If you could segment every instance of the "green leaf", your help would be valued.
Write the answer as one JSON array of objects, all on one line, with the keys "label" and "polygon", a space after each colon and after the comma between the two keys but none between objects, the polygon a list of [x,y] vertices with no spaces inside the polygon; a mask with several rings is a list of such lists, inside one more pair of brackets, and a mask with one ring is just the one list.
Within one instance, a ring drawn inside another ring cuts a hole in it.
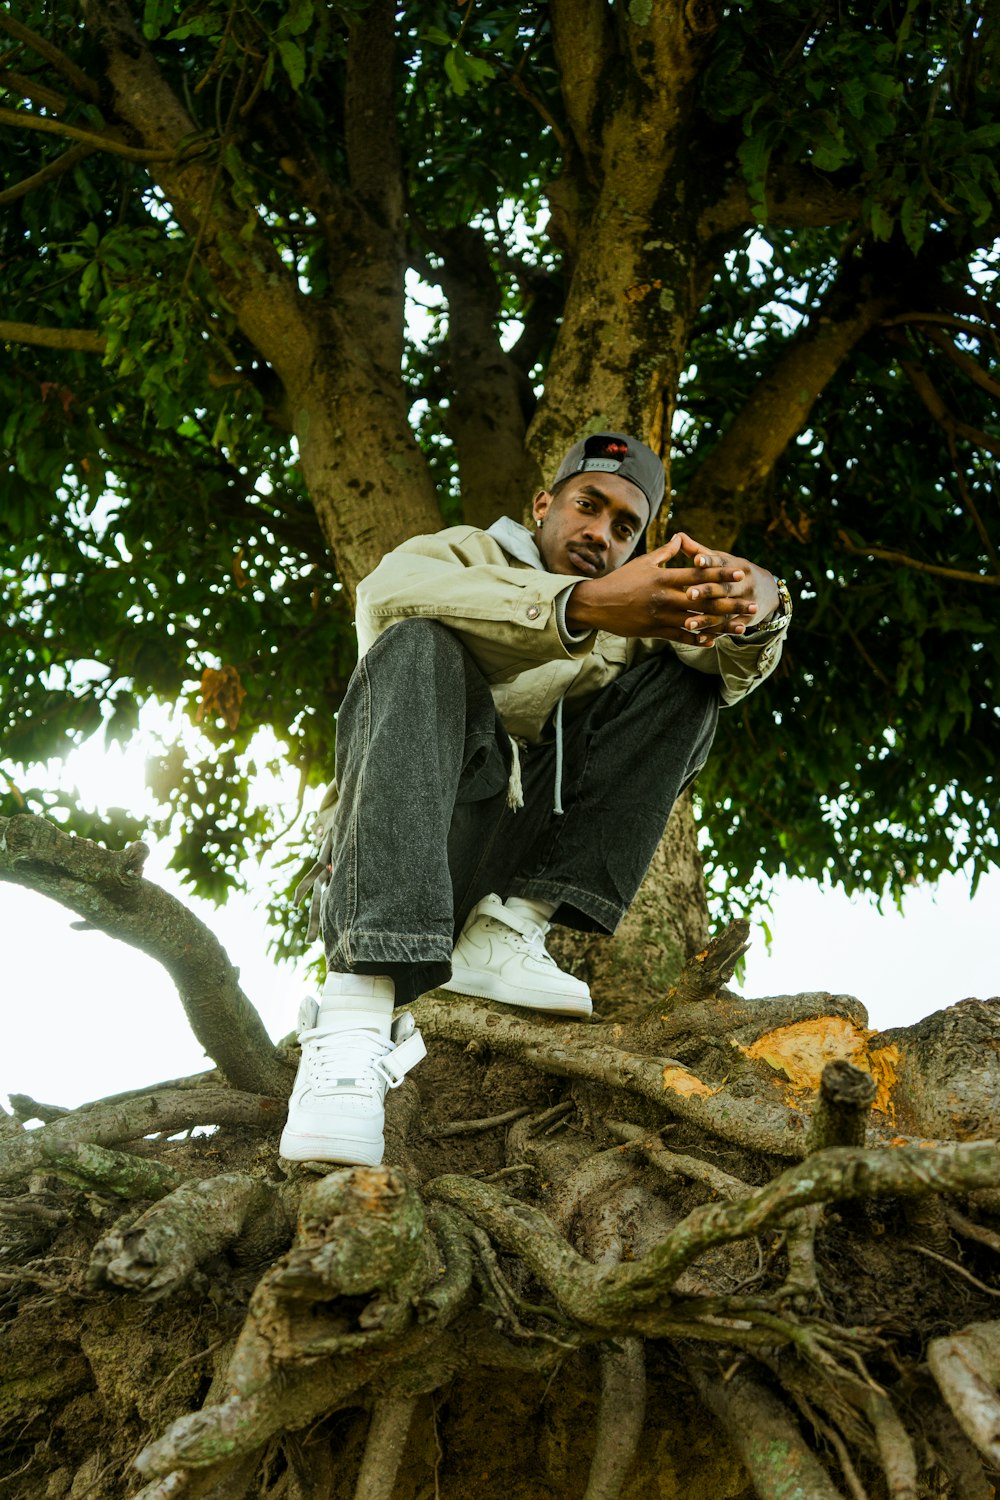
[{"label": "green leaf", "polygon": [[100,272],[100,263],[93,259],[85,268],[80,279],[79,294],[79,299],[82,305],[86,305],[90,300],[96,286]]},{"label": "green leaf", "polygon": [[464,58],[464,52],[460,49],[453,46],[444,56],[444,68],[454,94],[459,97],[463,97],[469,90],[469,81],[465,73],[460,59]]},{"label": "green leaf", "polygon": [[314,16],[314,9],[313,0],[290,0],[286,14],[280,26],[280,31],[288,35],[295,36],[302,35],[312,24]]},{"label": "green leaf", "polygon": [[287,39],[283,39],[278,42],[278,51],[285,71],[294,90],[300,90],[305,80],[306,72],[306,54],[299,43]]},{"label": "green leaf", "polygon": [[891,237],[895,221],[895,217],[883,203],[876,201],[870,205],[870,222],[873,235],[877,240],[888,241]]}]

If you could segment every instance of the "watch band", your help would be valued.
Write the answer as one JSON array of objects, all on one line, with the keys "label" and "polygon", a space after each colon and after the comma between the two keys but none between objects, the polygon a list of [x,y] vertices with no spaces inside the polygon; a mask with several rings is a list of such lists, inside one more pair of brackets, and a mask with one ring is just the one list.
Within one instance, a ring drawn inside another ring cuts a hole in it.
[{"label": "watch band", "polygon": [[749,626],[743,634],[756,639],[783,630],[790,619],[793,611],[792,599],[786,580],[774,577],[779,597],[779,605],[770,619],[760,625]]}]

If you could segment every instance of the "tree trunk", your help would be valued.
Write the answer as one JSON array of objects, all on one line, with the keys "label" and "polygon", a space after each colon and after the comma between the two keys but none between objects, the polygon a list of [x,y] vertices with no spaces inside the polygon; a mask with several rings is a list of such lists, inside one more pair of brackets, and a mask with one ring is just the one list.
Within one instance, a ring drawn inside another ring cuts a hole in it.
[{"label": "tree trunk", "polygon": [[679,798],[646,876],[629,911],[612,938],[553,928],[547,945],[559,962],[588,983],[599,1009],[608,1000],[620,1008],[623,996],[632,996],[637,1007],[655,1004],[676,981],[686,961],[708,942],[709,918],[690,790]]}]

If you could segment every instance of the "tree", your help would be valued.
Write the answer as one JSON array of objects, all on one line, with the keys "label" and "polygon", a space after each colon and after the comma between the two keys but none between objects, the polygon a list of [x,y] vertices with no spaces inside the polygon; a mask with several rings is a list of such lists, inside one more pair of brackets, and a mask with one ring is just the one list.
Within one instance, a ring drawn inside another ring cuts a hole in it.
[{"label": "tree", "polygon": [[[216,756],[196,767],[165,754],[158,784],[183,825],[178,860],[197,888],[219,895],[267,826],[246,816],[245,752],[258,725],[277,728],[306,784],[327,771],[332,717],[351,663],[350,594],[387,546],[450,519],[518,514],[533,484],[587,425],[640,431],[665,455],[674,502],[663,524],[765,560],[791,579],[799,612],[783,675],[726,730],[700,794],[732,900],[778,866],[881,892],[962,861],[994,863],[998,537],[989,458],[996,453],[996,10],[969,4],[684,6],[561,0],[539,7],[192,3],[86,0],[77,11],[31,4],[1,15],[3,58],[4,511],[3,747],[8,766],[0,877],[32,885],[169,963],[217,1072],[71,1115],[16,1098],[0,1150],[10,1244],[3,1427],[16,1495],[130,1493],[129,1456],[143,1446],[144,1497],[310,1494],[389,1492],[411,1420],[416,1421],[401,1484],[497,1490],[618,1494],[640,1442],[644,1358],[660,1396],[650,1427],[676,1465],[675,1390],[695,1423],[709,1410],[731,1447],[687,1460],[687,1493],[798,1492],[984,1495],[995,1453],[997,1334],[988,1299],[997,1207],[995,1002],[969,1002],[900,1036],[872,1037],[856,1004],[822,994],[753,1005],[726,991],[742,928],[692,957],[664,1006],[662,974],[627,1000],[606,984],[606,1025],[564,1032],[431,996],[419,1002],[433,1050],[419,1133],[417,1084],[396,1095],[389,1168],[378,1173],[279,1176],[272,1142],[290,1075],[209,937],[141,879],[141,847],[113,854],[76,839],[86,814],[48,806],[16,770],[97,729],[128,737],[146,696],[185,701],[215,733]],[[519,1457],[488,1415],[497,1388],[528,1427],[549,1416]],[[433,327],[418,343],[405,320],[407,270],[421,276]],[[696,902],[674,936],[689,953],[705,940],[705,905]],[[588,1440],[590,1370],[601,1373],[596,1436]],[[102,834],[111,845],[135,836],[125,814]],[[199,1123],[220,1127],[208,1139],[168,1140]],[[437,1463],[429,1400],[449,1453]],[[45,1445],[54,1421],[68,1462]]]},{"label": "tree", "polygon": [[[765,699],[729,719],[700,793],[716,843],[708,857],[736,894],[778,867],[881,893],[968,859],[976,874],[995,860],[996,524],[991,459],[995,454],[996,21],[973,4],[733,7],[582,4],[400,11],[376,5],[149,3],[141,11],[115,3],[5,15],[3,219],[4,581],[14,627],[3,638],[3,745],[10,776],[96,728],[126,738],[147,695],[200,707],[221,751],[212,765],[163,767],[160,788],[184,826],[178,866],[216,894],[264,830],[247,822],[239,758],[256,726],[273,724],[307,782],[327,775],[331,721],[354,654],[348,604],[356,580],[402,537],[450,521],[520,514],[533,485],[587,423],[641,431],[666,457],[674,503],[663,524],[768,561],[791,578],[799,609],[786,668]],[[405,320],[407,269],[423,277],[434,326],[418,346]],[[4,812],[46,811],[40,795],[9,788]]]}]

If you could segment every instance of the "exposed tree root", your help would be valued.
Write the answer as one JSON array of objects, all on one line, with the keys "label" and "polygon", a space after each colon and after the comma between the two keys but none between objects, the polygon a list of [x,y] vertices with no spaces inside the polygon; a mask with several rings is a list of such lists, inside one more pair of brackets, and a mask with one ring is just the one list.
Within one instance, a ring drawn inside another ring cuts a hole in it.
[{"label": "exposed tree root", "polygon": [[373,1407],[365,1451],[354,1494],[354,1500],[391,1500],[416,1406],[416,1398],[388,1395],[377,1400]]},{"label": "exposed tree root", "polygon": [[652,1102],[665,1112],[735,1144],[788,1158],[800,1158],[805,1152],[806,1118],[798,1110],[739,1093],[724,1086],[712,1087],[675,1060],[626,1051],[610,1043],[618,1029],[580,1026],[554,1027],[551,1022],[500,1014],[485,1003],[437,993],[420,998],[415,1008],[425,1035],[463,1042],[484,1041],[494,1050],[517,1058],[548,1073],[592,1081]]},{"label": "exposed tree root", "polygon": [[230,1459],[225,1459],[202,1470],[177,1470],[153,1481],[135,1495],[135,1500],[244,1500],[259,1463],[263,1449],[261,1445]]},{"label": "exposed tree root", "polygon": [[668,1004],[686,1005],[714,998],[722,986],[726,985],[733,976],[739,959],[749,948],[750,923],[742,918],[732,922],[711,940],[705,949],[688,960],[667,1000]]},{"label": "exposed tree root", "polygon": [[644,1345],[640,1338],[624,1338],[616,1347],[602,1349],[600,1356],[601,1393],[594,1449],[584,1500],[617,1500],[637,1453],[644,1425],[646,1393]]},{"label": "exposed tree root", "polygon": [[909,1147],[888,1151],[835,1148],[814,1154],[741,1202],[704,1205],[696,1209],[638,1263],[596,1269],[576,1253],[543,1214],[485,1184],[457,1177],[441,1177],[428,1185],[429,1194],[464,1211],[510,1251],[523,1257],[571,1317],[601,1326],[622,1328],[636,1311],[664,1298],[682,1270],[713,1245],[730,1242],[782,1222],[789,1213],[811,1204],[883,1196],[915,1197],[934,1192],[953,1192],[985,1186],[1000,1177],[1000,1155],[994,1142],[983,1142],[922,1149]]},{"label": "exposed tree root", "polygon": [[947,1403],[962,1430],[983,1456],[995,1467],[1000,1467],[1000,1398],[997,1388],[1000,1383],[1000,1322],[971,1324],[954,1334],[933,1340],[927,1348],[928,1365]]},{"label": "exposed tree root", "polygon": [[242,1174],[221,1174],[209,1180],[177,1189],[127,1226],[117,1226],[99,1241],[91,1256],[89,1281],[93,1288],[110,1282],[154,1301],[173,1292],[189,1278],[199,1263],[237,1242],[249,1226],[260,1261],[274,1255],[288,1240],[291,1229],[276,1192],[258,1179]]},{"label": "exposed tree root", "polygon": [[717,1372],[702,1368],[694,1372],[694,1381],[704,1402],[721,1423],[730,1441],[744,1462],[759,1500],[787,1500],[791,1496],[801,1496],[813,1500],[843,1500],[826,1469],[807,1445],[801,1431],[783,1402],[743,1370],[738,1370],[727,1380]]},{"label": "exposed tree root", "polygon": [[734,1201],[747,1197],[754,1191],[749,1184],[703,1160],[670,1149],[656,1136],[651,1137],[639,1127],[616,1121],[608,1121],[608,1129],[617,1138],[641,1150],[653,1164],[669,1175],[673,1174],[702,1183],[725,1200]]},{"label": "exposed tree root", "polygon": [[930,1451],[929,1456],[937,1461],[949,1481],[954,1500],[993,1500],[994,1490],[987,1478],[976,1449],[959,1426],[950,1409],[930,1392],[922,1390],[919,1394],[918,1410],[921,1426]]},{"label": "exposed tree root", "polygon": [[[328,1172],[280,1166],[273,1155],[288,1073],[272,1098],[225,1088],[214,1073],[69,1110],[17,1095],[15,1117],[0,1114],[0,1220],[8,1231],[0,1283],[0,1459],[17,1454],[16,1500],[134,1491],[122,1474],[141,1437],[142,1500],[313,1500],[344,1489],[349,1466],[361,1463],[357,1500],[376,1500],[416,1486],[427,1435],[406,1436],[420,1395],[448,1389],[437,1415],[452,1425],[476,1379],[546,1406],[554,1470],[569,1451],[557,1392],[580,1388],[581,1350],[590,1345],[601,1371],[591,1460],[561,1491],[603,1500],[648,1489],[651,1445],[643,1440],[644,1338],[676,1343],[669,1368],[690,1371],[762,1497],[988,1500],[985,1468],[1000,1460],[1000,1324],[983,1321],[999,1293],[989,1259],[1000,1247],[1000,1155],[994,1142],[939,1143],[869,1130],[873,1078],[842,1059],[826,1066],[812,1116],[786,1102],[807,1093],[750,1045],[778,1027],[837,1046],[865,1024],[851,998],[810,995],[751,1003],[723,989],[741,935],[735,930],[692,962],[663,1015],[582,1027],[434,994],[418,1002],[425,1034],[464,1045],[431,1050],[427,1078],[453,1092],[452,1124],[420,1131],[421,1078],[387,1099],[387,1167]],[[54,861],[37,861],[59,899],[93,900],[100,915],[136,900],[137,869],[53,840]],[[40,1413],[104,1402],[128,1413],[129,1448],[76,1450],[64,1478],[44,1456]],[[164,1141],[198,1124],[234,1126],[209,1140]],[[933,1035],[919,1057],[927,1078],[947,1067]],[[115,1340],[150,1356],[116,1365]],[[993,1012],[979,1006],[970,1035],[978,1044]],[[70,856],[89,861],[87,879],[66,872]],[[64,1346],[59,1331],[75,1321],[84,1331]],[[360,1411],[372,1412],[363,1460]],[[931,1332],[927,1371],[914,1352]],[[647,1433],[665,1414],[650,1403]],[[962,1037],[962,1017],[938,1030]],[[91,1253],[90,1286],[78,1274]]]},{"label": "exposed tree root", "polygon": [[871,1388],[867,1394],[866,1411],[874,1431],[880,1459],[888,1484],[888,1492],[892,1500],[918,1500],[919,1494],[917,1463],[912,1442],[892,1402],[884,1392]]},{"label": "exposed tree root", "polygon": [[786,1278],[780,1293],[782,1299],[790,1297],[814,1297],[820,1292],[820,1288],[815,1255],[815,1237],[822,1215],[822,1206],[814,1204],[790,1216],[785,1228],[785,1250],[788,1266]]},{"label": "exposed tree root", "polygon": [[948,1224],[956,1234],[984,1245],[1000,1254],[1000,1234],[971,1220],[952,1205],[947,1205],[945,1211]]},{"label": "exposed tree root", "polygon": [[153,1132],[168,1133],[203,1125],[233,1125],[264,1131],[274,1131],[282,1120],[286,1106],[282,1100],[215,1087],[194,1090],[181,1089],[131,1097],[117,1105],[95,1106],[67,1115],[39,1129],[24,1133],[0,1145],[0,1183],[15,1181],[50,1165],[58,1166],[72,1148],[137,1140]]}]

